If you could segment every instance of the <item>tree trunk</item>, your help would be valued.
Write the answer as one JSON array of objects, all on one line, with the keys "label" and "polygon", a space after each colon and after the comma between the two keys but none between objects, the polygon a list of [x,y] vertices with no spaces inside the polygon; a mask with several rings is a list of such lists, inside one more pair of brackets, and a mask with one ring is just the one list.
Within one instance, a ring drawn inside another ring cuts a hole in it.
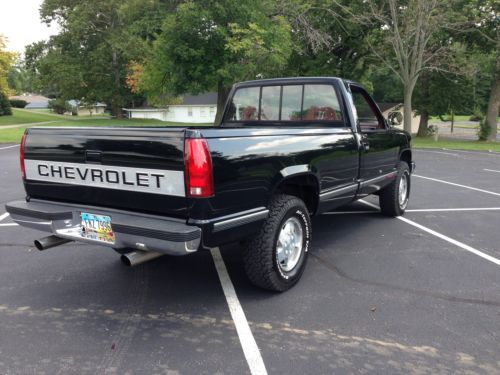
[{"label": "tree trunk", "polygon": [[454,112],[452,108],[451,111],[451,123],[450,132],[453,133],[454,129]]},{"label": "tree trunk", "polygon": [[413,89],[410,87],[405,87],[404,90],[404,111],[403,109],[404,130],[411,134],[412,130],[412,125],[411,127],[413,114],[412,113],[412,95]]},{"label": "tree trunk", "polygon": [[230,91],[230,87],[225,86],[223,82],[221,80],[218,84],[218,90],[217,107],[217,111],[215,119],[215,126],[219,126],[221,124],[222,118],[223,113],[226,101]]},{"label": "tree trunk", "polygon": [[429,115],[427,111],[425,110],[421,112],[420,117],[420,121],[417,136],[420,137],[426,137],[428,134],[428,125]]},{"label": "tree trunk", "polygon": [[120,92],[121,88],[120,75],[120,69],[118,63],[118,59],[117,52],[113,49],[112,56],[112,63],[114,79],[115,91],[112,101],[112,115],[117,118],[123,118],[123,112],[121,106],[121,97]]},{"label": "tree trunk", "polygon": [[497,133],[497,117],[499,113],[500,99],[500,56],[497,56],[496,64],[496,68],[494,74],[487,110],[487,115],[486,119],[487,123],[490,128],[490,132],[488,137],[488,141],[496,141]]}]

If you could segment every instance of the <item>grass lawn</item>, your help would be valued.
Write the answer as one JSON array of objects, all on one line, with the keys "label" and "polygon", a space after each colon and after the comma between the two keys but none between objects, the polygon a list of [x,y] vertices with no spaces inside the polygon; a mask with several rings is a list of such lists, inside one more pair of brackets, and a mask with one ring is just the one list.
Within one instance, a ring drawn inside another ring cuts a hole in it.
[{"label": "grass lawn", "polygon": [[36,126],[35,122],[55,121],[49,124],[43,124],[40,126],[65,126],[63,127],[72,126],[78,127],[85,126],[104,126],[119,127],[142,126],[149,127],[174,126],[185,127],[194,125],[199,126],[209,126],[213,124],[192,124],[169,122],[164,122],[157,120],[129,119],[97,119],[57,115],[53,114],[32,113],[25,110],[18,110],[14,109],[14,114],[11,116],[0,116],[0,143],[18,143],[27,127],[23,126],[15,128],[2,129],[2,125],[13,125],[30,124],[30,126]]},{"label": "grass lawn", "polygon": [[27,110],[20,110],[13,107],[13,115],[9,116],[0,116],[0,127],[3,125],[11,125],[31,123],[50,121],[56,121],[65,117],[48,113],[44,114],[34,112],[30,112]]},{"label": "grass lawn", "polygon": [[479,141],[457,140],[444,140],[434,141],[433,138],[428,138],[412,137],[412,146],[415,148],[427,148],[448,149],[467,150],[490,151],[500,152],[500,142],[485,142]]}]

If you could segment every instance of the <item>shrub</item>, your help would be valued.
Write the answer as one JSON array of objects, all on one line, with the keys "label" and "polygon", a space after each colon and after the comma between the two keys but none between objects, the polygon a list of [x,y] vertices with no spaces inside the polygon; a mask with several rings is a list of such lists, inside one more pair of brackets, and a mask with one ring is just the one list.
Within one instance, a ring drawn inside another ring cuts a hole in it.
[{"label": "shrub", "polygon": [[54,99],[49,101],[48,105],[50,109],[54,112],[58,114],[63,114],[71,110],[71,106],[63,99],[59,98],[60,99]]},{"label": "shrub", "polygon": [[0,92],[0,116],[7,115],[12,115],[11,105],[8,98],[6,94],[2,92]]},{"label": "shrub", "polygon": [[11,99],[10,102],[11,106],[15,108],[25,108],[28,103],[27,101],[19,99]]},{"label": "shrub", "polygon": [[475,110],[473,114],[470,116],[469,120],[472,121],[477,121],[479,122],[483,120],[484,116],[479,110]]},{"label": "shrub", "polygon": [[480,123],[477,134],[480,141],[485,141],[487,140],[489,135],[490,135],[491,129],[488,123],[486,118],[485,118],[481,120]]}]

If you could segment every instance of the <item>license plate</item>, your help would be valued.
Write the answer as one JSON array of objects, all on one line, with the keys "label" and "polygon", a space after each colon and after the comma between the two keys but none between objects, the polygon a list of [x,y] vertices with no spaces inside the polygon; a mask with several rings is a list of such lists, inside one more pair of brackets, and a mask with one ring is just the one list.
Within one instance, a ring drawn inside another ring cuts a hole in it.
[{"label": "license plate", "polygon": [[83,212],[80,214],[81,220],[81,236],[84,238],[96,240],[108,243],[115,243],[115,238],[111,224],[111,219],[109,216],[99,215],[88,213]]}]

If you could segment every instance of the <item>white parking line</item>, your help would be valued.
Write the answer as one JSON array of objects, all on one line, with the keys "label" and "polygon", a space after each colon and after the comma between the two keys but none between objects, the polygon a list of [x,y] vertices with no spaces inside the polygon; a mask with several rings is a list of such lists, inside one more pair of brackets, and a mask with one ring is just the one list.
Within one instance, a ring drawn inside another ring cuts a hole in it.
[{"label": "white parking line", "polygon": [[[463,212],[478,211],[495,211],[500,210],[500,207],[488,207],[484,208],[441,208],[419,209],[408,209],[404,212],[458,212],[465,211]],[[326,212],[322,214],[331,215],[355,214],[368,214],[379,213],[379,211],[336,211],[332,212]]]},{"label": "white parking line", "polygon": [[451,212],[472,211],[495,211],[500,210],[500,207],[487,207],[485,208],[453,208],[433,209],[411,209],[405,211],[407,212]]},{"label": "white parking line", "polygon": [[454,156],[456,157],[460,156],[459,154],[447,152],[439,151],[427,150],[419,149],[415,149],[415,151],[421,152],[425,152],[441,154]]},{"label": "white parking line", "polygon": [[500,173],[500,171],[498,170],[484,169],[483,168],[484,171],[493,172]]},{"label": "white parking line", "polygon": [[19,145],[13,145],[9,146],[0,148],[0,150],[8,149],[16,147],[19,147]]},{"label": "white parking line", "polygon": [[17,226],[18,224],[16,223],[3,223],[5,224],[0,224],[0,227]]},{"label": "white parking line", "polygon": [[211,252],[223,291],[233,320],[235,324],[236,330],[246,359],[252,375],[263,375],[268,374],[258,347],[250,328],[242,307],[239,301],[223,260],[219,248],[212,248]]},{"label": "white parking line", "polygon": [[486,190],[473,187],[450,182],[438,179],[423,176],[414,174],[411,176],[433,181],[451,185],[460,187],[468,189],[485,193],[497,196],[500,196],[500,193],[498,193]]},{"label": "white parking line", "polygon": [[[437,232],[429,228],[401,216],[399,216],[395,218],[397,219],[411,225],[435,236],[444,240],[465,250],[478,256],[495,264],[500,266],[500,260],[494,257],[475,249],[470,246]],[[361,202],[371,207],[379,209],[378,205],[362,200],[358,200]]]},{"label": "white parking line", "polygon": [[1,215],[0,216],[0,221],[1,221],[10,215],[8,214],[10,213],[5,213]]}]

